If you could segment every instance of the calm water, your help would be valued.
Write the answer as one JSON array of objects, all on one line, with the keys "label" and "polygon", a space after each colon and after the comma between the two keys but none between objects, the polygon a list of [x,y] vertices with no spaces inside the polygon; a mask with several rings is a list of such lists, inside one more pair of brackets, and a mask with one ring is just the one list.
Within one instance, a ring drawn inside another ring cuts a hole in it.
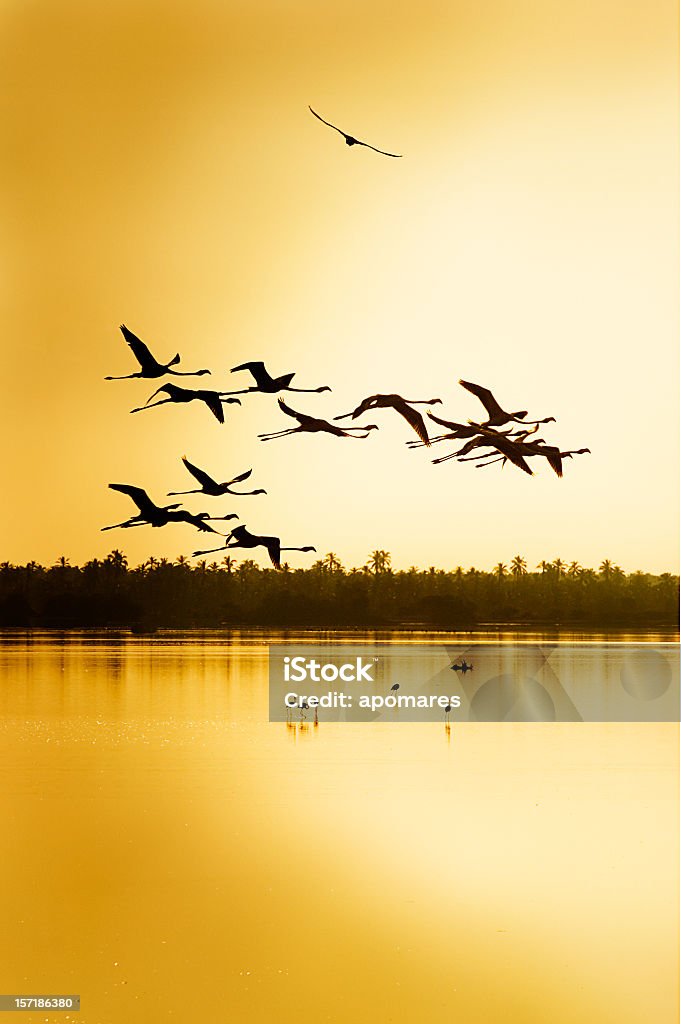
[{"label": "calm water", "polygon": [[462,1022],[466,1024],[678,1021],[678,725],[524,724],[358,724],[268,723],[267,636],[163,635],[148,637],[7,633],[0,636],[0,992],[81,993],[80,1014],[28,1013],[21,1020],[92,1024],[263,1022]]}]

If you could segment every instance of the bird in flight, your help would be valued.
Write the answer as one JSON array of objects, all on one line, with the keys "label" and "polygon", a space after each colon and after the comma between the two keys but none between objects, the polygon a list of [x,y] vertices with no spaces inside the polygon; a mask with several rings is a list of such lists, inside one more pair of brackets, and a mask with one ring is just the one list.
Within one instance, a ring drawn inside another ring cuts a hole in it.
[{"label": "bird in flight", "polygon": [[139,510],[137,514],[120,523],[102,528],[102,532],[116,528],[130,528],[135,526],[150,525],[154,528],[160,528],[172,522],[187,522],[194,526],[202,532],[219,533],[208,525],[206,520],[226,520],[239,517],[235,514],[219,517],[212,517],[207,513],[193,514],[181,508],[181,503],[176,503],[165,506],[158,506],[150,498],[145,490],[137,486],[124,484],[109,484],[109,488],[129,496]]},{"label": "bird in flight", "polygon": [[205,551],[193,551],[193,557],[214,553],[225,549],[240,547],[245,548],[255,548],[261,546],[267,549],[271,562],[275,569],[281,569],[281,551],[290,551],[313,552],[317,550],[314,546],[292,547],[282,547],[279,537],[267,536],[260,536],[250,533],[244,525],[240,525],[227,535],[226,544],[222,547]]},{"label": "bird in flight", "polygon": [[266,494],[265,489],[258,489],[248,492],[235,491],[231,489],[233,484],[243,482],[251,476],[252,469],[237,476],[228,481],[219,483],[203,470],[189,462],[185,455],[181,459],[189,472],[202,486],[192,490],[177,492],[168,492],[168,496],[173,496],[197,493],[202,493],[213,496],[220,496],[227,494],[245,496],[249,495]]},{"label": "bird in flight", "polygon": [[555,417],[548,417],[543,419],[531,421],[526,419],[528,413],[525,409],[512,413],[504,411],[488,388],[459,379],[459,384],[479,399],[487,411],[488,417],[487,421],[482,425],[488,427],[500,427],[511,421],[535,424],[555,422]]},{"label": "bird in flight", "polygon": [[401,158],[402,154],[396,154],[381,150],[374,146],[360,140],[348,134],[336,126],[322,118],[310,105],[309,109],[313,115],[323,123],[339,133],[344,139],[347,146],[360,145],[375,151],[380,154],[395,158]]},{"label": "bird in flight", "polygon": [[256,386],[233,392],[220,392],[226,395],[234,395],[258,392],[269,394],[275,394],[285,390],[300,393],[320,393],[333,390],[327,385],[312,389],[301,389],[289,386],[296,373],[289,373],[273,378],[266,369],[263,361],[250,361],[230,369],[232,373],[245,370],[250,372],[255,381]]},{"label": "bird in flight", "polygon": [[377,394],[364,399],[352,412],[333,418],[338,420],[350,417],[354,419],[368,411],[379,408],[392,408],[403,417],[416,433],[422,444],[429,446],[430,442],[424,420],[420,413],[410,406],[421,404],[431,405],[441,403],[441,399],[437,398],[429,400],[407,400],[396,394],[381,395]]},{"label": "bird in flight", "polygon": [[147,345],[124,325],[121,325],[120,329],[133,354],[140,365],[140,371],[119,377],[107,376],[104,380],[112,380],[141,378],[156,379],[167,373],[175,375],[201,375],[210,374],[210,370],[204,369],[182,372],[170,368],[180,362],[180,355],[176,354],[167,364],[160,364],[151,353]]},{"label": "bird in flight", "polygon": [[[471,439],[479,435],[490,428],[483,428],[476,424],[463,424],[452,421],[448,421],[437,416],[429,410],[428,417],[435,422],[442,426],[449,428],[449,432],[441,435],[430,437],[429,443],[434,443],[448,440]],[[498,434],[500,436],[513,436],[514,432],[510,430],[506,431],[490,431],[490,433]],[[426,442],[418,441],[407,441],[408,447],[416,447],[423,446]]]},{"label": "bird in flight", "polygon": [[[219,392],[203,389],[188,389],[169,383],[162,386],[150,396],[144,406],[133,409],[131,413],[142,411],[167,403],[183,404],[196,400],[203,401],[215,417],[221,424],[225,423],[223,404],[242,404],[238,398],[223,397]],[[160,393],[165,393],[168,397],[151,404],[151,400]]]},{"label": "bird in flight", "polygon": [[[372,424],[342,429],[325,420],[309,416],[294,410],[287,405],[280,397],[278,403],[280,408],[284,413],[297,421],[299,425],[294,428],[290,428],[265,434],[257,435],[262,440],[268,440],[298,432],[324,432],[339,437],[348,437],[358,439],[365,439],[371,430],[377,430],[377,426]],[[355,435],[355,431],[363,431],[362,435]]]},{"label": "bird in flight", "polygon": [[[548,463],[559,478],[563,477],[563,459],[571,458],[575,455],[590,453],[590,449],[584,448],[576,450],[562,451],[557,446],[546,445],[542,438],[538,438],[533,442],[522,441],[514,442],[516,452],[520,453],[524,459],[534,456],[542,456],[546,458]],[[508,456],[503,453],[497,456],[493,453],[486,453],[478,463],[477,469],[500,461],[505,462]],[[476,461],[481,457],[477,456]],[[472,461],[467,459],[462,461]]]},{"label": "bird in flight", "polygon": [[523,457],[523,446],[519,445],[508,437],[497,433],[493,430],[485,429],[482,433],[468,441],[461,449],[448,455],[433,460],[433,464],[439,464],[458,457],[461,461],[467,461],[462,457],[467,455],[476,448],[491,448],[529,475],[533,475],[532,471]]}]

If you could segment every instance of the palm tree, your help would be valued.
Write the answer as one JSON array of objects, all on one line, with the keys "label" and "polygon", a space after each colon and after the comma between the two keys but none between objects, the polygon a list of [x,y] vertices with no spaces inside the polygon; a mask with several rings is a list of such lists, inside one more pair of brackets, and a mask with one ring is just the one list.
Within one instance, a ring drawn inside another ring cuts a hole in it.
[{"label": "palm tree", "polygon": [[57,560],[54,567],[64,570],[69,566],[69,558],[63,555],[61,555]]},{"label": "palm tree", "polygon": [[322,564],[328,571],[333,572],[342,571],[342,565],[336,554],[333,551],[326,554]]},{"label": "palm tree", "polygon": [[527,574],[527,564],[525,559],[521,555],[517,555],[512,559],[511,566],[511,572],[513,576],[517,578]]},{"label": "palm tree", "polygon": [[609,581],[613,568],[612,562],[608,559],[604,559],[599,568],[599,574]]},{"label": "palm tree", "polygon": [[376,575],[390,571],[391,563],[391,556],[389,552],[382,550],[375,550],[370,554],[368,562],[368,568]]},{"label": "palm tree", "polygon": [[543,576],[551,570],[551,564],[543,559],[537,566],[541,570]]},{"label": "palm tree", "polygon": [[226,555],[222,560],[222,564],[224,565],[228,575],[231,575],[235,570],[238,563],[237,559],[233,558],[232,556]]},{"label": "palm tree", "polygon": [[495,566],[493,571],[495,576],[500,580],[504,578],[507,572],[507,568],[505,564],[500,562]]},{"label": "palm tree", "polygon": [[556,572],[559,577],[563,575],[565,571],[566,565],[559,556],[552,562],[552,567]]},{"label": "palm tree", "polygon": [[582,574],[583,570],[581,566],[578,562],[574,561],[570,563],[570,564],[567,570],[567,575],[572,578],[577,578]]},{"label": "palm tree", "polygon": [[119,572],[126,572],[128,565],[128,561],[127,556],[118,549],[113,549],[105,559],[105,563],[114,569]]},{"label": "palm tree", "polygon": [[187,567],[189,564],[188,558],[181,553],[175,560],[177,565],[182,568]]}]

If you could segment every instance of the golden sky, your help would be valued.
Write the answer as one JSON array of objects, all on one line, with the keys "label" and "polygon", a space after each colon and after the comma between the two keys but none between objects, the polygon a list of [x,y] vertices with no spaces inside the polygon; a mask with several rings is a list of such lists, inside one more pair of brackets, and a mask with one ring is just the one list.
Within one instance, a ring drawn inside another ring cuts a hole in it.
[{"label": "golden sky", "polygon": [[[124,519],[132,506],[106,487],[111,480],[143,485],[160,504],[166,492],[193,486],[179,460],[183,453],[222,480],[253,466],[253,486],[267,488],[268,497],[188,500],[189,508],[239,513],[251,530],[338,554],[347,565],[362,564],[371,548],[387,548],[396,565],[490,566],[519,552],[531,563],[558,556],[594,565],[607,555],[627,569],[676,570],[678,540],[678,206],[677,11],[675,2],[439,2],[217,3],[1,3],[0,105],[5,153],[0,161],[3,475],[2,558],[81,561],[120,545],[133,560],[190,553],[199,536],[188,526],[103,533],[98,527]],[[196,405],[127,415],[156,389],[156,382],[102,380],[137,369],[117,329],[124,321],[165,361],[179,350],[185,368],[212,367],[196,386],[243,387],[229,367],[249,359],[264,359],[274,374],[297,370],[299,386],[333,385],[333,394],[290,397],[294,407],[331,418],[376,391],[445,400],[437,411],[453,420],[479,416],[479,405],[455,383],[461,377],[491,386],[504,406],[558,417],[541,436],[566,448],[589,446],[594,454],[568,462],[562,482],[535,459],[533,479],[512,468],[430,464],[427,452],[407,450],[408,428],[389,411],[368,418],[382,428],[364,442],[303,435],[262,444],[255,434],[289,425],[270,396],[252,396],[221,426]],[[405,157],[399,161],[347,146],[307,112],[308,103],[346,130]]]}]

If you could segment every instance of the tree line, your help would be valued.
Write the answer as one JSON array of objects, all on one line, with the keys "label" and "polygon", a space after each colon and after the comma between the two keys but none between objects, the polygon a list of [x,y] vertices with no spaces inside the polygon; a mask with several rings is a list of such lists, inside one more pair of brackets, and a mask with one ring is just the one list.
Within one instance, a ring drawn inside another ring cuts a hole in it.
[{"label": "tree line", "polygon": [[543,626],[644,627],[677,625],[679,577],[668,573],[654,575],[640,571],[627,574],[607,558],[595,570],[558,558],[530,567],[520,554],[488,571],[465,567],[393,570],[389,551],[373,550],[364,566],[346,569],[333,551],[307,569],[293,569],[285,563],[281,572],[226,555],[221,561],[191,563],[182,554],[174,561],[152,557],[132,568],[123,552],[115,549],[105,559],[93,559],[78,567],[63,556],[48,568],[32,561],[23,566],[0,562],[0,625],[8,627],[116,627],[138,629],[207,627],[336,628],[431,628],[455,630],[502,623]]}]

